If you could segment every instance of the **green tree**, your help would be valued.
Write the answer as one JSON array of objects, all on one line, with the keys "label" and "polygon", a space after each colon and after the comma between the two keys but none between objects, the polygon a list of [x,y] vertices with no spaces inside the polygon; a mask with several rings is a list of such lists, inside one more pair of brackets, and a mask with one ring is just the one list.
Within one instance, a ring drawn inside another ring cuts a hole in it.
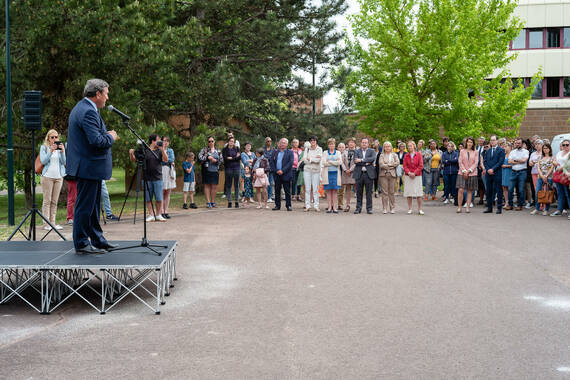
[{"label": "green tree", "polygon": [[348,78],[349,92],[360,115],[359,128],[369,135],[403,139],[432,138],[439,135],[440,128],[453,139],[460,139],[467,135],[487,135],[494,133],[504,136],[516,135],[538,77],[533,78],[529,87],[525,88],[522,83],[512,84],[506,67],[516,56],[508,51],[509,42],[519,34],[522,24],[513,14],[517,2],[508,0],[359,0],[361,11],[350,19],[356,40],[350,44],[349,64],[355,68]]}]

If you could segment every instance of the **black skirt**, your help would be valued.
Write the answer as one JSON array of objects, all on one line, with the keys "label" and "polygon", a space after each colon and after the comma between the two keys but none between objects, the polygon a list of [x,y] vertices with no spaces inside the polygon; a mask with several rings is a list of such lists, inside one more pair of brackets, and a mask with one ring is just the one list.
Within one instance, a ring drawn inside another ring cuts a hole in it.
[{"label": "black skirt", "polygon": [[212,184],[217,185],[219,181],[219,173],[218,171],[212,172],[204,169],[202,178],[203,180],[203,184],[208,184],[208,185]]}]

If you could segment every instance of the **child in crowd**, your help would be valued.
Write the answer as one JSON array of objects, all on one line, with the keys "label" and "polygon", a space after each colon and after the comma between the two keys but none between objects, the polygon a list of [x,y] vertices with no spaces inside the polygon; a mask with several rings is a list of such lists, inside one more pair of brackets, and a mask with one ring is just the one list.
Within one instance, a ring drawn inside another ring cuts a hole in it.
[{"label": "child in crowd", "polygon": [[[186,158],[182,165],[184,173],[183,204],[183,208],[186,209],[190,208],[194,209],[198,208],[197,207],[194,202],[195,182],[195,174],[194,167],[195,155],[191,152],[186,153]],[[187,200],[188,193],[190,196],[190,207],[188,207]]]},{"label": "child in crowd", "polygon": [[249,166],[245,166],[244,169],[243,181],[243,185],[244,197],[242,203],[244,203],[244,208],[246,203],[248,204],[252,203],[253,193],[253,180],[251,172],[251,168]]},{"label": "child in crowd", "polygon": [[269,184],[269,180],[267,174],[268,169],[269,171],[269,163],[268,159],[264,157],[264,152],[263,148],[259,148],[261,149],[256,150],[256,158],[253,164],[253,178],[254,182],[253,186],[257,191],[257,198],[259,205],[258,204],[257,209],[263,208],[262,203],[262,192],[264,195],[264,205],[267,210],[269,207],[267,204],[268,199],[268,195],[267,188]]}]

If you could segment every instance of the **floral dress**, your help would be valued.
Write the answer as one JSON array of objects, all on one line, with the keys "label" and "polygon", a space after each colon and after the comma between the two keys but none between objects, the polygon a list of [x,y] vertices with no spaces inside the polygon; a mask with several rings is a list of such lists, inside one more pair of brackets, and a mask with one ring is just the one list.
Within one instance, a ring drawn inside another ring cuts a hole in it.
[{"label": "floral dress", "polygon": [[252,176],[250,175],[244,175],[244,194],[245,198],[253,198],[253,187]]}]

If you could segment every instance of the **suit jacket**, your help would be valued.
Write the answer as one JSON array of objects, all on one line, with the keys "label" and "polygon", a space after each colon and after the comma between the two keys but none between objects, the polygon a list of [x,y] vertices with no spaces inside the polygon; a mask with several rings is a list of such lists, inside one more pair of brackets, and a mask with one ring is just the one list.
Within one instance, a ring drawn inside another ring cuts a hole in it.
[{"label": "suit jacket", "polygon": [[362,169],[364,166],[367,174],[370,179],[375,179],[377,176],[374,164],[376,157],[376,153],[374,149],[368,148],[365,153],[360,148],[355,151],[354,159],[362,159],[364,160],[355,164],[355,168],[353,173],[353,177],[357,182],[363,173],[364,173]]},{"label": "suit jacket", "polygon": [[[384,153],[380,154],[378,159],[379,171],[379,176],[383,177],[386,176],[397,177],[396,169],[399,165],[399,159],[397,155],[393,152],[389,153],[390,154]],[[392,163],[389,163],[389,155],[393,156],[392,157]]]},{"label": "suit jacket", "polygon": [[[280,177],[282,181],[288,181],[292,179],[292,168],[294,160],[293,152],[288,149],[284,149],[284,155],[282,159],[282,169],[283,173]],[[275,149],[271,157],[270,164],[270,169],[277,177],[277,156],[280,151],[281,150]]]},{"label": "suit jacket", "polygon": [[69,116],[67,151],[67,162],[66,173],[77,178],[97,180],[110,179],[112,174],[112,159],[111,148],[114,142],[112,136],[107,133],[106,127],[101,117],[94,107],[88,100],[84,98],[76,104]]},{"label": "suit jacket", "polygon": [[495,174],[500,173],[502,164],[503,164],[505,156],[505,151],[500,146],[496,146],[492,158],[491,155],[492,147],[487,150],[484,155],[484,166],[486,170],[493,169]]}]

